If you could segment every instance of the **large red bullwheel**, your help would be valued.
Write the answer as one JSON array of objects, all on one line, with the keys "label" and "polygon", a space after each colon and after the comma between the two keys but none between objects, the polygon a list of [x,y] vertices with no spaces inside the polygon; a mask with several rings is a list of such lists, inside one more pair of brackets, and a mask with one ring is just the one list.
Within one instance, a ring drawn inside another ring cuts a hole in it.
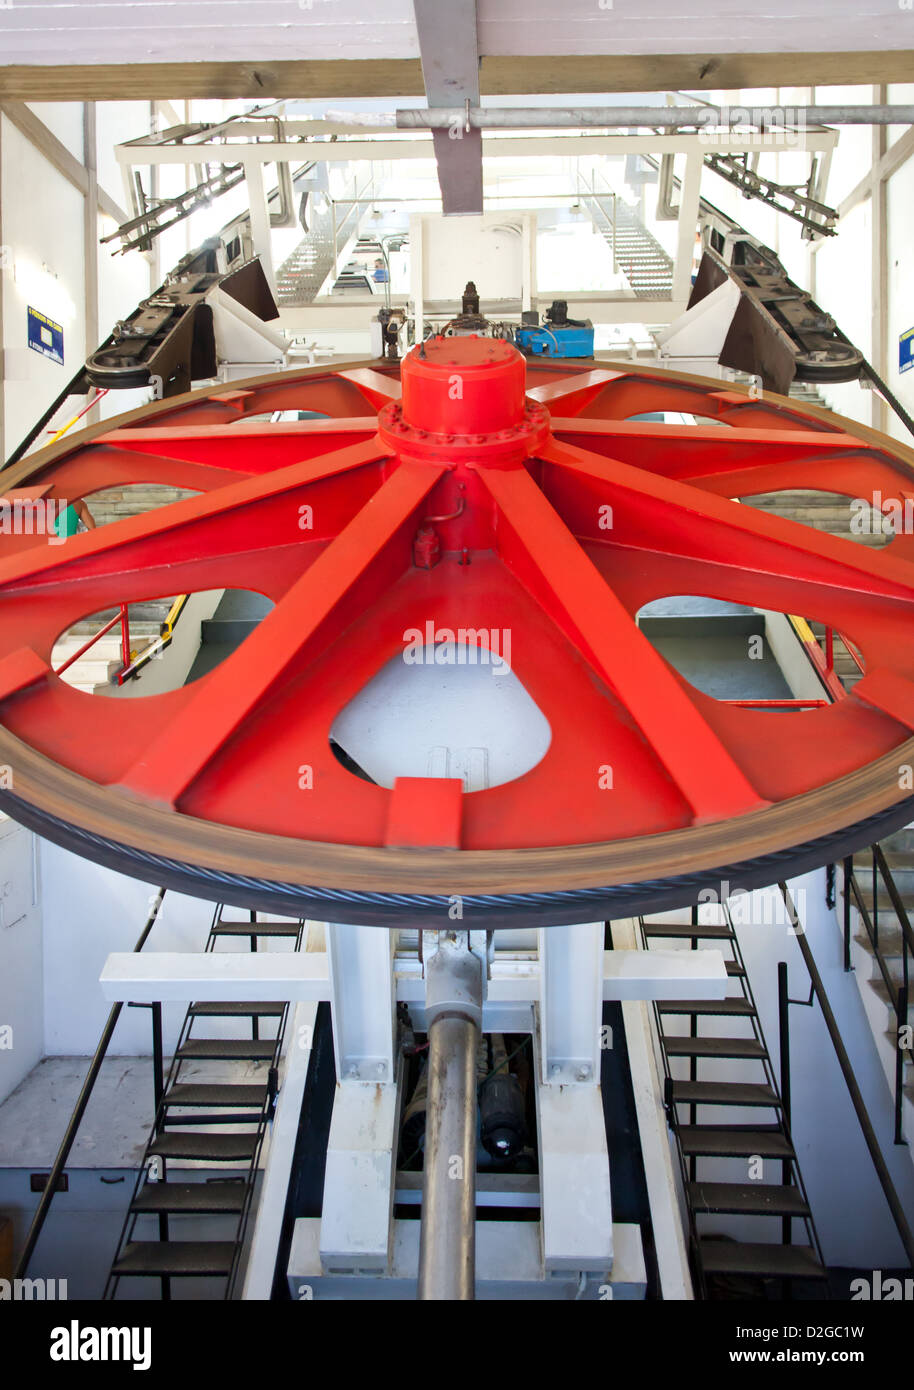
[{"label": "large red bullwheel", "polygon": [[[444,921],[456,894],[467,925],[567,922],[686,902],[711,881],[750,887],[832,858],[914,816],[906,769],[914,760],[914,547],[906,535],[877,551],[732,501],[793,487],[902,502],[914,497],[914,453],[878,434],[780,397],[759,400],[711,381],[623,366],[528,365],[507,343],[479,338],[434,340],[397,367],[380,363],[284,374],[164,401],[33,455],[3,476],[8,501],[84,497],[118,483],[175,484],[201,494],[52,546],[35,536],[3,536],[0,565],[0,762],[13,770],[2,800],[13,816],[92,859],[211,898],[352,922]],[[513,781],[466,793],[456,780],[404,777],[388,787],[364,779],[334,756],[329,733],[340,712],[416,632],[459,633],[494,650],[508,633],[511,668],[548,722],[552,737],[538,763]],[[720,702],[694,688],[659,655],[634,620],[646,602],[679,593],[803,615],[844,632],[862,651],[867,673],[848,697],[824,708],[775,714]],[[211,673],[168,694],[105,700],[71,689],[49,668],[54,640],[78,619],[119,604],[224,587],[259,591],[276,605],[239,648]],[[630,418],[669,409],[716,422],[677,426]],[[272,423],[270,411],[320,411],[326,418]]]}]

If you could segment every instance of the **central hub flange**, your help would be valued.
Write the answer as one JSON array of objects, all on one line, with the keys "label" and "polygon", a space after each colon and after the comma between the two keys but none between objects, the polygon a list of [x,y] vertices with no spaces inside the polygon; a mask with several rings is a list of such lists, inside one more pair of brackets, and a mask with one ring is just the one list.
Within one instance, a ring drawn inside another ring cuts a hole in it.
[{"label": "central hub flange", "polygon": [[525,399],[526,365],[524,357],[505,340],[472,336],[433,338],[411,350],[402,363],[402,400],[385,406],[379,414],[379,431],[384,441],[397,451],[438,462],[475,459],[499,466],[519,465],[544,442],[549,432],[549,416],[544,406]]}]

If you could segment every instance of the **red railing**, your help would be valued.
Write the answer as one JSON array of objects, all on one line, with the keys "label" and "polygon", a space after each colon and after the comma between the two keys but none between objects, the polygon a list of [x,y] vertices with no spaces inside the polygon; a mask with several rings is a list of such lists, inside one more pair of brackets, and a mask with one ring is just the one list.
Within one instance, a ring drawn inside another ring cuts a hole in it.
[{"label": "red railing", "polygon": [[824,634],[824,649],[805,619],[791,616],[790,621],[799,639],[805,648],[807,656],[833,700],[838,700],[846,697],[847,692],[835,669],[835,636],[840,640],[862,675],[865,671],[865,666],[859,654],[848,638],[839,630],[826,626]]},{"label": "red railing", "polygon": [[117,624],[121,625],[121,651],[123,665],[122,669],[129,667],[131,659],[129,628],[129,617],[127,605],[123,604],[119,606],[119,612],[62,664],[54,673],[59,676],[77,661]]}]

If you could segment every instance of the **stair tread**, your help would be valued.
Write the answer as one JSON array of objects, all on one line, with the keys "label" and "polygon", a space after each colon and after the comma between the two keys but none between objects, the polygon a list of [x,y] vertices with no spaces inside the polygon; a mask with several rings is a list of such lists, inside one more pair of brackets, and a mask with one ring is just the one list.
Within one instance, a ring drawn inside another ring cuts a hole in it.
[{"label": "stair tread", "polygon": [[195,1183],[160,1182],[146,1182],[132,1201],[131,1211],[143,1212],[237,1213],[243,1209],[246,1189],[243,1182]]},{"label": "stair tread", "polygon": [[182,1059],[221,1060],[272,1060],[276,1047],[276,1039],[208,1039],[191,1037],[187,1038],[176,1054]]},{"label": "stair tread", "polygon": [[813,1249],[808,1246],[735,1242],[716,1240],[706,1238],[699,1241],[699,1250],[702,1267],[706,1274],[744,1274],[769,1277],[827,1278],[827,1274]]},{"label": "stair tread", "polygon": [[232,1083],[178,1083],[172,1085],[164,1096],[165,1106],[180,1105],[227,1107],[239,1107],[260,1106],[265,1100],[269,1091],[266,1084]]},{"label": "stair tread", "polygon": [[114,1264],[112,1273],[120,1275],[167,1275],[184,1276],[229,1275],[237,1247],[231,1242],[165,1241],[129,1242]]},{"label": "stair tread", "polygon": [[203,1016],[281,1016],[286,1006],[283,1002],[276,1001],[201,1001],[190,1004],[189,1014]]},{"label": "stair tread", "polygon": [[240,937],[287,937],[296,938],[301,930],[299,923],[259,923],[219,922],[214,925],[212,932],[213,936]]},{"label": "stair tread", "polygon": [[689,1080],[674,1080],[671,1087],[673,1100],[680,1103],[737,1105],[744,1106],[780,1107],[780,1099],[771,1086],[765,1083]]},{"label": "stair tread", "polygon": [[713,939],[730,939],[734,937],[734,933],[728,925],[720,923],[694,925],[686,923],[654,923],[644,922],[644,931],[647,936],[666,937],[691,937]]},{"label": "stair tread", "polygon": [[810,1213],[798,1187],[759,1183],[738,1184],[703,1182],[689,1183],[687,1190],[690,1205],[695,1212],[759,1215],[792,1216],[803,1217]]},{"label": "stair tread", "polygon": [[743,1016],[753,1016],[755,1012],[752,1002],[740,996],[733,998],[727,998],[716,1000],[663,1000],[658,1003],[660,1014],[697,1014]]},{"label": "stair tread", "polygon": [[148,1154],[177,1159],[181,1158],[223,1162],[238,1161],[249,1161],[256,1151],[257,1135],[252,1133],[227,1134],[186,1131],[163,1131],[154,1138],[148,1148]]},{"label": "stair tread", "polygon": [[754,1038],[690,1037],[677,1037],[666,1035],[663,1041],[664,1048],[668,1056],[703,1056],[725,1058],[754,1059],[763,1060],[767,1055],[765,1048]]},{"label": "stair tread", "polygon": [[769,1130],[752,1128],[705,1125],[680,1125],[677,1132],[683,1153],[689,1156],[745,1157],[757,1154],[762,1157],[789,1158],[793,1156],[792,1146],[781,1130],[774,1128]]}]

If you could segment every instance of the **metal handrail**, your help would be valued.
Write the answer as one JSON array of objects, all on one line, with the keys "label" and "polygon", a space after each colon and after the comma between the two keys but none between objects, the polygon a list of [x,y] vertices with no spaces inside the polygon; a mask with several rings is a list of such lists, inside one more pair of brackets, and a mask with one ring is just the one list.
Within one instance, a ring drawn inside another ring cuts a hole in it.
[{"label": "metal handrail", "polygon": [[185,609],[190,597],[189,593],[177,596],[161,626],[159,635],[144,648],[132,656],[117,674],[117,685],[122,685],[129,679],[136,677],[149,661],[153,659],[159,651],[163,651],[171,643],[176,626]]},{"label": "metal handrail", "polygon": [[81,647],[56,669],[54,673],[59,676],[78,660],[108,632],[119,623],[123,626],[126,613],[126,606],[121,605],[119,612],[111,619]]},{"label": "metal handrail", "polygon": [[[15,1272],[15,1278],[24,1278],[61,1177],[97,1080],[123,1006],[123,1001],[118,1001],[111,1010],[90,1065],[31,1223]],[[166,890],[160,887],[143,930],[134,948],[134,953],[141,952],[157,919]]]},{"label": "metal handrail", "polygon": [[[707,1297],[707,1288],[701,1260],[699,1232],[694,1209],[687,1196],[689,1185],[697,1179],[697,1156],[692,1156],[687,1160],[678,1141],[678,1122],[675,1112],[675,1102],[669,1099],[673,1076],[664,1041],[665,1035],[658,1002],[654,1001],[652,1007],[654,1026],[664,1071],[665,1105],[677,1138],[676,1148],[687,1216],[693,1271],[702,1297]],[[784,1185],[792,1183],[801,1195],[806,1215],[782,1219],[782,1244],[793,1244],[792,1220],[802,1220],[811,1247],[824,1268],[825,1261],[798,1158],[792,1143],[789,1115],[789,1093],[786,1105],[782,1105],[780,1124],[792,1150],[791,1156],[782,1160]],[[768,1085],[775,1093],[780,1094],[779,1083],[775,1075],[750,980],[729,906],[726,902],[721,905],[724,920],[732,932],[729,943],[740,972],[737,978],[741,988],[752,1009],[749,1020],[753,1035],[763,1051],[759,1060]],[[643,948],[649,950],[643,914],[638,920]],[[697,1057],[690,1058],[690,1080],[697,1081]],[[690,1122],[696,1123],[697,1103],[689,1102]],[[698,927],[698,906],[691,908],[692,925]],[[697,949],[697,937],[693,937],[692,950]],[[692,1030],[697,1026],[693,1017]]]},{"label": "metal handrail", "polygon": [[[895,1144],[906,1144],[903,1131],[904,1085],[904,1057],[914,1061],[914,1047],[902,1045],[902,1028],[907,1026],[909,998],[909,955],[914,959],[914,930],[881,846],[877,843],[872,846],[872,916],[866,903],[854,869],[853,856],[844,859],[844,970],[851,970],[851,901],[855,905],[885,986],[890,1004],[896,1016],[894,1098]],[[880,876],[885,887],[899,924],[901,937],[902,983],[896,986],[880,945],[878,893]]]},{"label": "metal handrail", "polygon": [[[252,1207],[256,1179],[268,1124],[271,1120],[278,1092],[278,1073],[291,1010],[287,1000],[278,1022],[273,1051],[268,1068],[267,1093],[259,1111],[231,1117],[231,1124],[255,1124],[257,1128],[255,1144],[244,1173],[245,1192],[235,1228],[235,1249],[230,1271],[226,1277],[225,1298],[231,1299],[237,1282],[244,1238]],[[172,1057],[167,1075],[163,1074],[161,1036],[161,1003],[151,1005],[158,1012],[159,1026],[158,1048],[154,1053],[155,1110],[146,1156],[150,1142],[162,1129],[168,1115],[165,1099],[178,1078],[183,1064],[182,1049],[190,1036],[195,1018],[188,1007]],[[120,1252],[135,1228],[138,1214],[132,1206],[148,1177],[145,1161],[138,1169],[133,1189],[115,1249]],[[216,903],[204,952],[213,953],[223,904]],[[105,1286],[104,1299],[115,1299],[121,1276],[115,1273],[113,1263]],[[212,1118],[195,1115],[177,1117],[170,1115],[170,1124],[214,1123]],[[168,1241],[169,1219],[167,1213],[159,1213],[159,1240]],[[257,912],[251,911],[251,951],[257,952]],[[171,1300],[170,1276],[161,1275],[162,1300]],[[306,922],[300,918],[295,950],[301,950]],[[255,1014],[252,1019],[254,1038],[259,1037],[257,1019]],[[166,1162],[162,1159],[163,1182]]]},{"label": "metal handrail", "polygon": [[853,660],[861,674],[865,674],[865,666],[846,636],[840,630],[825,627],[825,651],[806,619],[789,613],[788,620],[803,647],[807,657],[829,694],[836,700],[845,698],[847,692],[834,667],[834,636],[838,637]]},{"label": "metal handrail", "polygon": [[813,992],[819,1003],[827,1029],[879,1181],[910,1264],[914,1269],[914,1235],[908,1222],[884,1158],[825,990],[796,909],[786,883],[781,882],[778,886],[784,900],[795,937],[808,971]]}]

